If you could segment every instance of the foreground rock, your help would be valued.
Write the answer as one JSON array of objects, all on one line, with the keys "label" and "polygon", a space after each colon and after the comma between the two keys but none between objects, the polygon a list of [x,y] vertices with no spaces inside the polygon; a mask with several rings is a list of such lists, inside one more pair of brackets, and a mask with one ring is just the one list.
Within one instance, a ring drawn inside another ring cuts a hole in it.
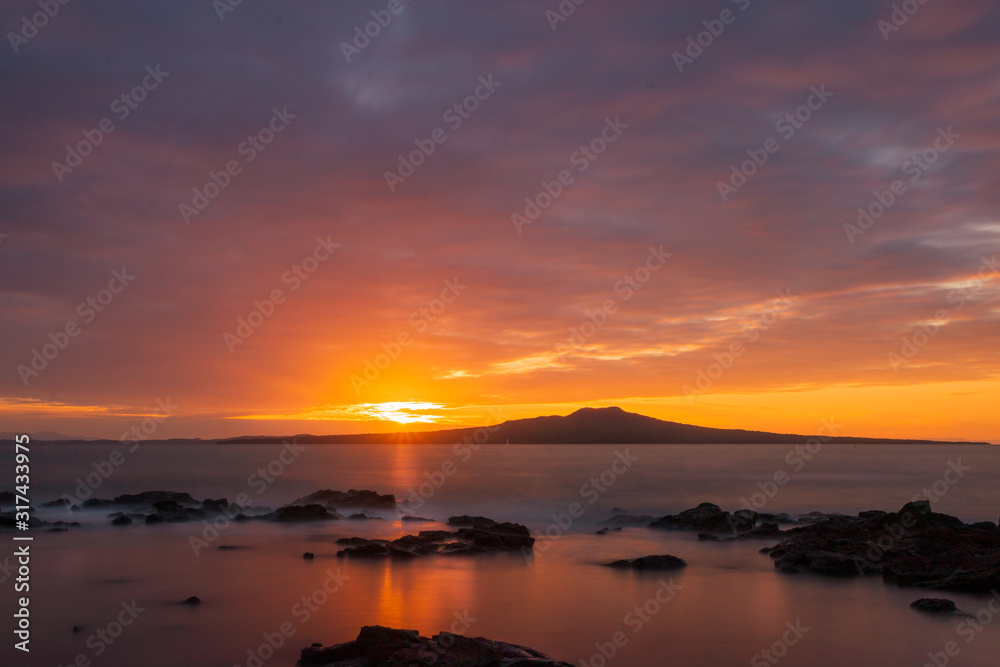
[{"label": "foreground rock", "polygon": [[395,540],[369,539],[357,537],[339,539],[338,544],[346,545],[344,549],[338,552],[338,557],[386,558],[411,558],[430,555],[469,555],[531,549],[535,540],[526,527],[515,523],[501,523],[478,516],[481,521],[453,532],[444,530],[421,531],[416,535],[406,535]]},{"label": "foreground rock", "polygon": [[781,534],[785,541],[761,551],[773,557],[777,569],[785,573],[808,572],[830,576],[881,575],[886,581],[900,585],[931,589],[987,593],[1000,586],[1000,530],[995,523],[985,522],[968,525],[954,517],[932,512],[928,500],[907,503],[897,512],[863,512],[857,517],[830,515],[822,522],[790,529]]},{"label": "foreground rock", "polygon": [[375,491],[351,489],[345,492],[327,489],[315,492],[293,501],[292,505],[301,505],[318,504],[330,509],[392,510],[396,509],[396,498],[390,494],[379,494]]},{"label": "foreground rock", "polygon": [[414,664],[433,664],[440,667],[572,667],[569,663],[555,661],[541,653],[529,648],[479,637],[473,638],[442,632],[430,638],[420,636],[416,630],[401,630],[378,626],[364,626],[355,641],[326,647],[316,644],[301,651],[300,665],[325,665],[331,667],[395,667]]},{"label": "foreground rock", "polygon": [[686,567],[687,563],[683,559],[670,555],[653,555],[627,560],[619,560],[608,563],[609,567],[640,570],[656,570],[661,571],[679,569]]}]

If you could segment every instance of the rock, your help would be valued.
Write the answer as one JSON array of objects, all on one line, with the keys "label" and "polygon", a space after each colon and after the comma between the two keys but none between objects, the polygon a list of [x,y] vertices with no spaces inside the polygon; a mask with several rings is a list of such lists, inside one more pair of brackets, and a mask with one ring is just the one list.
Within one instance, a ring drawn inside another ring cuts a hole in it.
[{"label": "rock", "polygon": [[154,524],[161,523],[164,521],[163,517],[157,514],[152,514],[145,517],[145,524]]},{"label": "rock", "polygon": [[314,553],[310,552],[305,552],[302,556],[304,560],[313,560],[315,557]]},{"label": "rock", "polygon": [[719,532],[730,532],[734,533],[752,530],[755,525],[757,513],[749,510],[738,510],[735,514],[724,511],[717,505],[705,502],[694,508],[686,510],[676,515],[667,515],[650,523],[648,527],[656,529],[681,530],[693,530],[712,533]]},{"label": "rock", "polygon": [[353,520],[384,520],[380,517],[369,516],[362,513],[356,513],[349,516],[348,519]]},{"label": "rock", "polygon": [[117,526],[132,525],[132,519],[127,516],[122,515],[115,518],[111,521],[111,524]]},{"label": "rock", "polygon": [[939,598],[921,598],[911,603],[911,608],[930,613],[958,615],[963,614],[957,608],[955,604],[952,600]]},{"label": "rock", "polygon": [[460,516],[453,516],[448,518],[447,523],[448,525],[457,526],[464,526],[468,527],[477,526],[491,527],[497,523],[493,520],[485,517],[462,515]]},{"label": "rock", "polygon": [[216,548],[219,550],[235,550],[239,548],[240,547],[229,545],[221,545]]},{"label": "rock", "polygon": [[479,637],[473,638],[443,632],[430,638],[420,636],[416,630],[400,630],[379,626],[364,626],[356,640],[327,647],[315,644],[302,650],[300,660],[301,665],[325,665],[329,667],[392,667],[425,661],[428,656],[434,658],[434,664],[439,667],[572,667],[569,663],[555,661],[539,652],[529,648]]},{"label": "rock", "polygon": [[180,602],[181,604],[194,606],[201,604],[201,599],[196,596],[192,596]]},{"label": "rock", "polygon": [[408,515],[404,515],[400,520],[404,522],[435,522],[435,520],[433,519],[416,516]]},{"label": "rock", "polygon": [[621,526],[617,526],[613,528],[606,527],[596,531],[595,535],[606,535],[612,532],[620,532],[623,530]]},{"label": "rock", "polygon": [[410,558],[432,555],[466,555],[520,550],[533,548],[534,539],[526,527],[516,523],[499,523],[486,519],[492,526],[481,522],[470,528],[461,528],[454,532],[441,530],[420,531],[418,535],[405,535],[393,541],[355,537],[338,539],[337,543],[346,546],[336,554],[340,557],[380,558]]},{"label": "rock", "polygon": [[683,559],[670,555],[651,555],[628,560],[619,560],[606,564],[610,567],[640,570],[670,570],[679,569],[687,566],[687,564]]},{"label": "rock", "polygon": [[67,509],[73,504],[69,500],[64,498],[59,499],[43,503],[41,505],[42,508],[62,508]]},{"label": "rock", "polygon": [[0,507],[4,507],[13,506],[16,504],[16,497],[14,493],[9,491],[2,491],[0,494]]},{"label": "rock", "polygon": [[785,573],[808,572],[831,576],[880,575],[885,581],[899,585],[933,589],[987,593],[1000,586],[1000,530],[965,524],[955,517],[932,512],[928,501],[906,503],[898,512],[861,512],[858,517],[830,514],[822,520],[782,532],[783,542],[762,550],[775,560],[775,567]]},{"label": "rock", "polygon": [[74,634],[81,632],[84,628],[82,626],[74,625],[71,630]]},{"label": "rock", "polygon": [[338,509],[342,508],[378,510],[394,510],[396,506],[396,501],[394,496],[390,494],[379,494],[375,491],[350,489],[346,492],[327,489],[312,493],[294,501],[290,505],[301,505],[318,504],[330,509]]},{"label": "rock", "polygon": [[617,507],[612,507],[610,511],[612,515],[624,515],[628,514],[628,511],[624,509]]}]

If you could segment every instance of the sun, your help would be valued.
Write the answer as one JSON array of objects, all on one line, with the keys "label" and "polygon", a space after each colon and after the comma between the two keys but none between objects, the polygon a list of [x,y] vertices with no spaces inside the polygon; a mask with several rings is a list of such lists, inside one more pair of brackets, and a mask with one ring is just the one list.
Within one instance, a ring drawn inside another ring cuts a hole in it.
[{"label": "sun", "polygon": [[401,423],[436,423],[440,417],[432,414],[424,414],[430,411],[439,410],[445,406],[441,404],[422,402],[407,402],[387,402],[371,404],[360,404],[353,407],[360,413],[366,414],[371,419],[386,420]]}]

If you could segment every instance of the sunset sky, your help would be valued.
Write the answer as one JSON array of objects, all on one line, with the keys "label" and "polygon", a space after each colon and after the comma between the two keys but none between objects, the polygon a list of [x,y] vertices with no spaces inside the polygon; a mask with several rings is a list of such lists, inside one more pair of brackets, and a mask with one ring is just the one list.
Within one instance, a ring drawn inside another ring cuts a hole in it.
[{"label": "sunset sky", "polygon": [[654,2],[586,2],[563,18],[556,2],[245,2],[225,12],[208,1],[68,3],[38,29],[24,27],[39,5],[15,0],[0,7],[0,278],[0,431],[112,437],[170,406],[154,437],[221,437],[248,434],[348,433],[470,425],[606,405],[691,424],[813,434],[832,417],[847,435],[1000,441],[998,350],[1000,318],[1000,6],[990,0],[932,1],[893,25],[893,3],[883,0]]}]

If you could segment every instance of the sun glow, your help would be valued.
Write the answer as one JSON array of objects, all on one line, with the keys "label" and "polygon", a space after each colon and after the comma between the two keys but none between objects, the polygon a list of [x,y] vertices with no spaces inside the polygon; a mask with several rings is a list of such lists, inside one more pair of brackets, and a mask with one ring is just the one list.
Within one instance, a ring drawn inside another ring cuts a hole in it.
[{"label": "sun glow", "polygon": [[402,401],[346,405],[342,406],[326,406],[314,407],[297,414],[275,415],[253,415],[234,417],[238,419],[324,421],[331,420],[354,421],[389,421],[402,424],[415,423],[433,424],[440,422],[444,415],[433,413],[446,407],[442,404],[425,402]]}]

